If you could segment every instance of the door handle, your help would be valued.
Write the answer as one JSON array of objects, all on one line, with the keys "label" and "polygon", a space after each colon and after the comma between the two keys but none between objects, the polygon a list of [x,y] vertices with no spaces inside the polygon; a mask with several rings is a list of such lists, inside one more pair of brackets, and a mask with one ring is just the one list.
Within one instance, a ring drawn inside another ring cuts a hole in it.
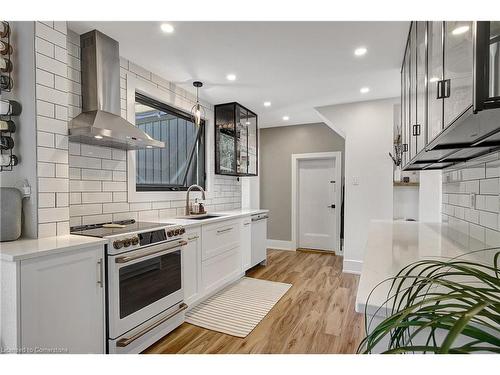
[{"label": "door handle", "polygon": [[335,204],[331,204],[331,205],[326,206],[329,208],[335,208],[336,207]]},{"label": "door handle", "polygon": [[437,82],[437,95],[436,99],[442,99],[444,97],[443,86],[443,80],[441,80]]}]

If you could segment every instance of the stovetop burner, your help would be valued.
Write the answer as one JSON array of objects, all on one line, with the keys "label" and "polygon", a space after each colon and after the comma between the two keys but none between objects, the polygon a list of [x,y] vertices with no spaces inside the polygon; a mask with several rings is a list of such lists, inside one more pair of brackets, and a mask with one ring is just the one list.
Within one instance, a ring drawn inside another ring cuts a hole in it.
[{"label": "stovetop burner", "polygon": [[70,228],[70,233],[72,234],[88,236],[101,238],[113,235],[122,234],[150,229],[152,228],[165,227],[174,225],[175,224],[165,223],[143,222],[137,222],[133,219],[128,219],[130,220],[125,220],[112,222],[112,224],[126,225],[122,228],[114,228],[104,227],[105,224],[111,224],[109,223],[104,223],[75,226]]}]

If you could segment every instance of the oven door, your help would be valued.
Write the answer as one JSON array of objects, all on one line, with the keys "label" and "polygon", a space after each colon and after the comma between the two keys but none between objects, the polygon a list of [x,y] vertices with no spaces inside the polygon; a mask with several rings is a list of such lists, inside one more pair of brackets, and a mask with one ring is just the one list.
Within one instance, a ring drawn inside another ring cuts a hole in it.
[{"label": "oven door", "polygon": [[182,279],[182,247],[187,243],[182,240],[160,243],[122,254],[108,256],[109,314],[109,338],[114,339],[164,311],[183,300]]}]

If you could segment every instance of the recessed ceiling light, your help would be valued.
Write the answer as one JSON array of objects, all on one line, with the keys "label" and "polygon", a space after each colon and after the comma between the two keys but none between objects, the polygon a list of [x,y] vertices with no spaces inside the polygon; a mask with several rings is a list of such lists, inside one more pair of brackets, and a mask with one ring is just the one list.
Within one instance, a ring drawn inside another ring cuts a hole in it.
[{"label": "recessed ceiling light", "polygon": [[266,101],[262,104],[266,107],[270,107],[271,106],[271,102],[270,101]]},{"label": "recessed ceiling light", "polygon": [[360,47],[356,49],[355,50],[354,52],[355,56],[362,56],[366,54],[367,53],[367,49],[364,47]]},{"label": "recessed ceiling light", "polygon": [[465,33],[469,30],[470,27],[467,25],[462,25],[464,26],[460,26],[454,29],[452,32],[453,35],[459,35]]},{"label": "recessed ceiling light", "polygon": [[146,148],[151,149],[152,147],[153,146],[147,145]]},{"label": "recessed ceiling light", "polygon": [[368,87],[363,87],[359,90],[361,91],[359,92],[364,94],[369,92],[370,90],[370,88]]},{"label": "recessed ceiling light", "polygon": [[431,77],[429,80],[430,84],[431,83],[439,81],[439,78],[438,77]]},{"label": "recessed ceiling light", "polygon": [[231,73],[232,74],[227,74],[226,79],[230,81],[235,81],[236,79],[236,75]]},{"label": "recessed ceiling light", "polygon": [[174,28],[171,24],[167,23],[162,23],[160,27],[161,27],[161,30],[165,33],[172,33],[174,32]]},{"label": "recessed ceiling light", "polygon": [[94,138],[98,139],[102,139],[103,137],[99,135],[95,135]]},{"label": "recessed ceiling light", "polygon": [[289,116],[284,116],[281,118],[285,121],[288,121],[289,120]]}]

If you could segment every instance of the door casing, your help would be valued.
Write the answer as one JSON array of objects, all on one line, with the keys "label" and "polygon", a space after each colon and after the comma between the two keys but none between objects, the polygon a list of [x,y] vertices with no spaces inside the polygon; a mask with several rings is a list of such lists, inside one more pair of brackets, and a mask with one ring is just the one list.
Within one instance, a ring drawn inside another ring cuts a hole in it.
[{"label": "door casing", "polygon": [[292,154],[291,157],[292,179],[291,210],[291,215],[292,249],[296,251],[298,243],[298,225],[299,221],[297,217],[298,213],[299,200],[298,175],[299,161],[303,160],[326,159],[334,159],[336,168],[335,169],[335,181],[336,186],[335,193],[335,200],[334,204],[336,205],[335,213],[336,219],[336,226],[335,230],[336,234],[335,245],[335,253],[339,255],[343,254],[340,245],[340,220],[342,179],[341,174],[342,154],[339,150],[334,152],[307,153],[301,154]]}]

